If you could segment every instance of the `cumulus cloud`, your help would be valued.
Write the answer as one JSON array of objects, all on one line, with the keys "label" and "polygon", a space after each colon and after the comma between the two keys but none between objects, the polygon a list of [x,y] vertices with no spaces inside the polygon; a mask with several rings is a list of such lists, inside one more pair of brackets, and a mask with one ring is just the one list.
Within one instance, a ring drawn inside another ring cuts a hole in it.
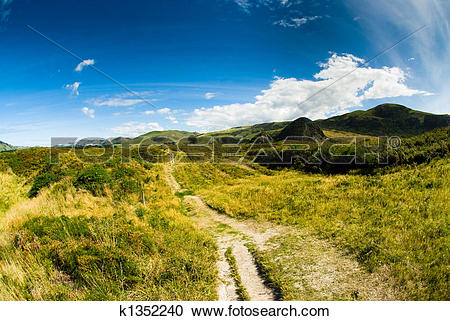
[{"label": "cumulus cloud", "polygon": [[148,111],[144,111],[143,114],[148,115],[154,114],[156,112],[152,110],[146,110]]},{"label": "cumulus cloud", "polygon": [[215,97],[216,97],[217,94],[215,93],[206,93],[204,97],[205,97],[205,99],[209,100]]},{"label": "cumulus cloud", "polygon": [[81,110],[83,113],[84,114],[88,116],[93,119],[94,117],[95,119],[95,111],[94,109],[90,109],[87,107],[83,107]]},{"label": "cumulus cloud", "polygon": [[74,82],[73,84],[69,84],[65,85],[65,88],[70,89],[72,94],[73,95],[79,96],[77,95],[79,95],[79,91],[78,90],[81,84],[81,82]]},{"label": "cumulus cloud", "polygon": [[[187,125],[196,127],[202,130],[213,130],[263,122],[291,120],[302,116],[314,119],[319,119],[346,112],[349,108],[361,106],[365,100],[371,99],[418,95],[418,94],[427,95],[427,92],[409,88],[405,83],[406,77],[405,73],[398,67],[392,67],[374,68],[361,66],[366,61],[350,54],[333,54],[327,62],[319,64],[321,71],[314,75],[314,80],[300,80],[293,78],[277,78],[270,84],[270,88],[261,92],[252,103],[234,104],[196,109],[187,121]],[[353,72],[337,82],[337,80],[351,72]]]},{"label": "cumulus cloud", "polygon": [[122,136],[132,137],[136,137],[151,131],[162,131],[163,129],[158,123],[154,122],[144,123],[146,122],[140,122],[130,121],[132,122],[127,122],[120,125],[111,129],[113,132]]},{"label": "cumulus cloud", "polygon": [[88,60],[83,60],[83,61],[79,63],[75,69],[75,71],[80,72],[84,69],[84,67],[96,64],[94,59],[86,59]]},{"label": "cumulus cloud", "polygon": [[272,24],[287,28],[299,28],[310,21],[313,21],[322,17],[318,16],[309,16],[311,17],[293,18],[284,19],[277,21],[276,21]]},{"label": "cumulus cloud", "polygon": [[160,114],[167,114],[171,113],[171,109],[169,108],[160,108],[162,109],[158,109],[157,112]]},{"label": "cumulus cloud", "polygon": [[178,124],[179,123],[177,119],[176,118],[172,116],[169,116],[165,118],[170,121],[174,124]]}]

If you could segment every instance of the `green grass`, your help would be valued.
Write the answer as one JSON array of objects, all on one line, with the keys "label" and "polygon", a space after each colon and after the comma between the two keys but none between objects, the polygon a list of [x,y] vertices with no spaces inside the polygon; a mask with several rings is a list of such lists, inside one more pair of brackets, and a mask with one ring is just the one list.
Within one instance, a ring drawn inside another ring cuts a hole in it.
[{"label": "green grass", "polygon": [[249,301],[250,297],[247,291],[243,285],[238,270],[235,257],[232,253],[232,247],[229,247],[225,252],[225,257],[231,269],[231,274],[235,282],[236,290],[238,296],[241,301]]},{"label": "green grass", "polygon": [[411,299],[428,300],[444,300],[449,298],[448,285],[449,247],[450,243],[449,226],[450,165],[447,159],[416,167],[398,168],[389,173],[372,176],[356,175],[336,175],[332,176],[305,174],[287,171],[274,176],[259,176],[231,181],[210,177],[211,173],[207,169],[208,185],[197,174],[189,188],[200,190],[205,201],[212,207],[231,216],[243,218],[250,217],[311,229],[321,237],[330,239],[343,249],[354,255],[367,270],[372,272],[384,266],[388,267],[396,277],[398,287],[404,289]]},{"label": "green grass", "polygon": [[[40,163],[31,174],[39,183],[32,189],[34,198],[27,199],[27,192],[31,186],[25,184],[26,176],[31,173],[20,165],[15,169],[23,178],[7,172],[0,172],[2,191],[0,201],[0,300],[216,300],[215,286],[217,281],[216,260],[216,247],[212,238],[195,228],[188,218],[184,216],[179,198],[173,195],[164,178],[164,172],[161,165],[145,166],[134,160],[127,164],[121,164],[113,161],[103,165],[85,165],[68,153],[61,155],[61,164],[50,166]],[[58,173],[58,182],[44,180],[41,185],[39,175],[52,175]],[[33,155],[20,154],[23,159],[34,159]],[[142,202],[144,196],[146,206]]]},{"label": "green grass", "polygon": [[365,111],[360,110],[323,120],[319,120],[315,122],[323,129],[353,132],[364,135],[379,136],[394,136],[408,137],[421,134],[425,132],[436,128],[448,126],[450,119],[450,115],[435,115],[410,109],[401,105],[391,104],[383,104]]}]

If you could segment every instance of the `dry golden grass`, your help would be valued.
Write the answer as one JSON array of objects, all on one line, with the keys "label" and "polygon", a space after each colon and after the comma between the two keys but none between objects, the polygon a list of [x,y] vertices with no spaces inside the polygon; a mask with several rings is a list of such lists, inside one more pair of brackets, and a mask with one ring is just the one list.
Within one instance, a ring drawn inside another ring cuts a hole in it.
[{"label": "dry golden grass", "polygon": [[[173,195],[164,178],[164,173],[161,166],[154,166],[150,169],[145,169],[133,161],[129,166],[147,179],[143,189],[146,206],[144,206],[141,191],[119,198],[108,187],[104,196],[96,197],[87,191],[73,187],[74,178],[70,176],[41,190],[37,197],[29,199],[25,196],[30,186],[24,186],[19,178],[7,173],[0,173],[0,182],[7,195],[18,195],[8,199],[8,209],[0,215],[0,300],[210,300],[216,298],[215,289],[216,277],[214,244],[210,238],[195,228],[187,217],[183,215],[180,199]],[[74,159],[66,155],[69,164]],[[63,168],[67,168],[67,163],[63,163]],[[100,270],[98,262],[103,262]]]}]

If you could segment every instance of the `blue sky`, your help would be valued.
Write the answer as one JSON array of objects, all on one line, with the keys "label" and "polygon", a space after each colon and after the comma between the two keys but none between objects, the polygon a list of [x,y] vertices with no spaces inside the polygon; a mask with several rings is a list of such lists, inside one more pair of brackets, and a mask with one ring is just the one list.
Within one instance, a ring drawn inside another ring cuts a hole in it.
[{"label": "blue sky", "polygon": [[[100,137],[133,136],[153,130],[179,129],[194,131],[212,130],[269,121],[291,120],[303,116],[318,119],[358,109],[367,109],[383,102],[398,102],[415,109],[448,114],[450,58],[449,24],[450,6],[449,1],[429,0],[332,1],[266,0],[68,1],[0,0],[0,140],[17,145],[49,145],[51,137]],[[368,64],[363,63],[424,24],[425,28]],[[304,100],[357,67],[357,71],[306,102]],[[83,60],[78,59],[51,43],[49,38]],[[34,27],[41,36],[26,26]]]}]

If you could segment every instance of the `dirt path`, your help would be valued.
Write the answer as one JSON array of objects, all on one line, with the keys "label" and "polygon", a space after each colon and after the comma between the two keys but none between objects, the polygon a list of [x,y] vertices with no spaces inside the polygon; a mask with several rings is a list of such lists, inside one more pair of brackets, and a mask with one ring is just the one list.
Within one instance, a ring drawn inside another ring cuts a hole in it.
[{"label": "dirt path", "polygon": [[[219,300],[229,301],[238,299],[230,267],[225,257],[225,251],[230,247],[235,258],[238,272],[242,280],[242,284],[247,291],[251,300],[275,300],[274,292],[266,286],[264,280],[259,273],[254,258],[245,245],[249,242],[275,266],[277,277],[282,279],[289,284],[289,289],[284,290],[287,300],[350,300],[354,299],[373,300],[399,300],[402,296],[394,291],[388,271],[380,271],[376,273],[367,273],[361,268],[355,259],[344,254],[327,241],[318,239],[311,234],[294,227],[277,225],[269,222],[262,222],[251,219],[240,220],[226,215],[220,214],[208,206],[197,196],[185,196],[184,202],[192,220],[200,228],[206,230],[215,237],[219,248],[219,260],[217,264],[220,282],[218,289]],[[166,171],[168,183],[174,191],[180,191],[180,187],[172,175],[172,171],[169,167]]]},{"label": "dirt path", "polygon": [[172,193],[175,193],[181,191],[181,187],[180,186],[176,180],[173,175],[173,167],[171,166],[164,166],[164,168],[166,180],[172,191]]},{"label": "dirt path", "polygon": [[[219,282],[217,292],[220,301],[234,301],[238,300],[237,289],[232,273],[231,268],[224,254],[228,248],[232,248],[232,254],[235,258],[238,272],[243,286],[248,293],[251,300],[260,301],[266,301],[275,299],[273,292],[264,283],[264,281],[260,275],[254,259],[245,244],[248,240],[242,235],[238,233],[221,233],[218,231],[214,235],[219,248],[218,252],[219,258],[217,265],[219,273]],[[207,214],[206,216],[200,215],[193,217],[194,222],[201,228],[214,229],[219,224],[224,224],[222,220],[225,218],[206,206],[198,196],[188,196],[184,198],[192,213]],[[173,175],[173,170],[172,166],[165,166],[165,171],[167,183],[171,188],[173,193],[180,192],[181,188]],[[231,218],[227,223],[234,223]],[[246,226],[241,226],[241,230]]]},{"label": "dirt path", "polygon": [[[247,291],[251,300],[261,301],[274,300],[275,296],[271,289],[266,286],[263,279],[259,273],[254,259],[245,244],[249,241],[261,243],[261,241],[270,237],[270,234],[258,233],[241,233],[245,230],[249,231],[247,226],[241,223],[237,224],[234,220],[225,216],[219,214],[205,205],[201,199],[197,196],[185,196],[185,202],[192,214],[192,220],[201,228],[206,229],[213,234],[216,238],[219,248],[220,265],[219,270],[221,275],[229,275],[230,269],[224,255],[225,251],[230,247],[232,248],[232,253],[235,258],[238,271],[244,287]],[[230,300],[230,297],[219,297],[220,300]],[[227,287],[223,283],[219,288]]]}]

